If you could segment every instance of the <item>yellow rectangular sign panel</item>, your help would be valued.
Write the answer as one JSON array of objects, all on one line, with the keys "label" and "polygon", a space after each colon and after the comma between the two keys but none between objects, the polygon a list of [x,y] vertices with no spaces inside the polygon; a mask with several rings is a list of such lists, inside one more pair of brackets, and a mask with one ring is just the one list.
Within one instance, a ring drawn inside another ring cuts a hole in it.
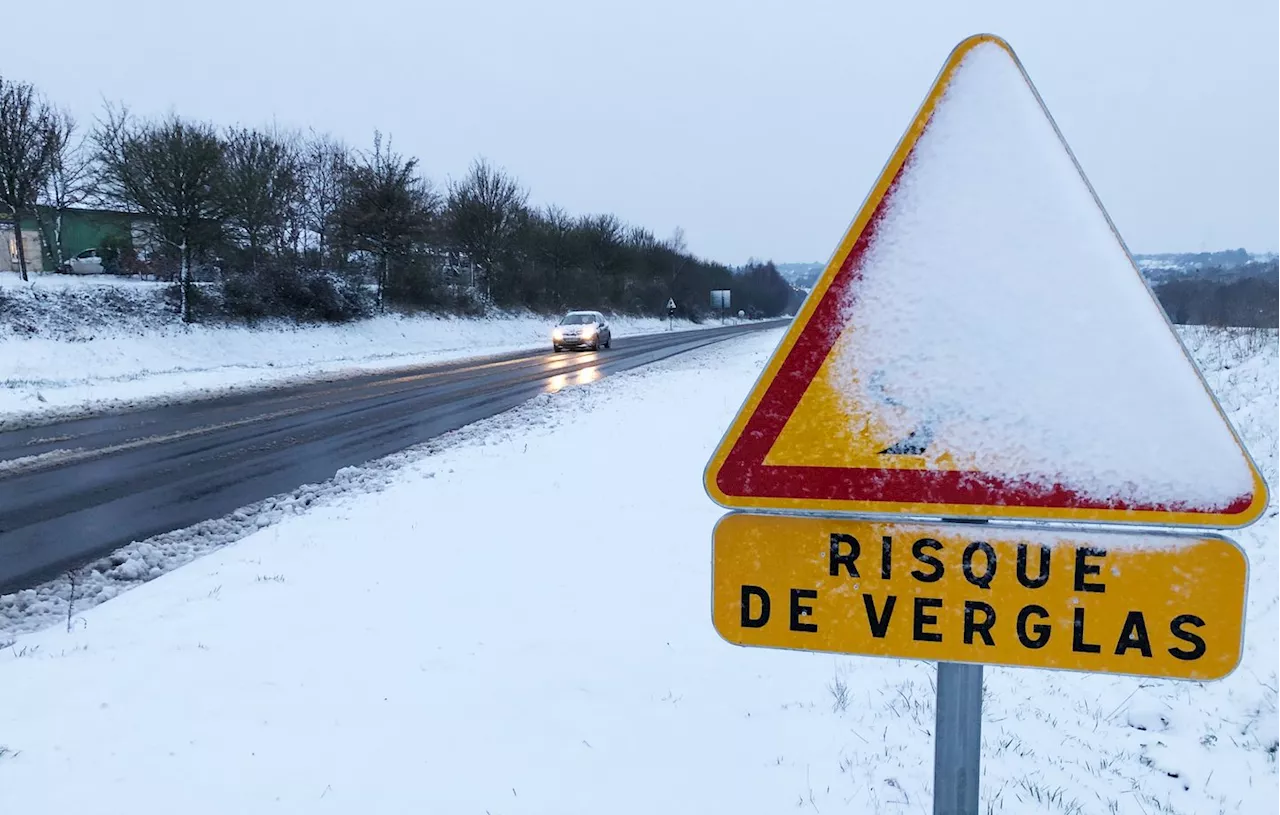
[{"label": "yellow rectangular sign panel", "polygon": [[720,635],[733,644],[913,659],[991,664],[1201,680],[1219,679],[1233,671],[1240,659],[1247,576],[1247,559],[1233,541],[1207,534],[1052,531],[973,524],[914,524],[732,513],[721,519],[714,532],[713,622]]}]

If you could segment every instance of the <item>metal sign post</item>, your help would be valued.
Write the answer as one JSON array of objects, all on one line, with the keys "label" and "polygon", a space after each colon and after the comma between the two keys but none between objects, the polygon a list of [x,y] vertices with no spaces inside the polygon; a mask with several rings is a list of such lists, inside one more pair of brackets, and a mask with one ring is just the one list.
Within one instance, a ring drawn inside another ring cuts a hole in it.
[{"label": "metal sign post", "polygon": [[939,662],[937,668],[934,787],[933,815],[977,815],[979,811],[979,771],[980,767],[983,666],[978,664]]}]

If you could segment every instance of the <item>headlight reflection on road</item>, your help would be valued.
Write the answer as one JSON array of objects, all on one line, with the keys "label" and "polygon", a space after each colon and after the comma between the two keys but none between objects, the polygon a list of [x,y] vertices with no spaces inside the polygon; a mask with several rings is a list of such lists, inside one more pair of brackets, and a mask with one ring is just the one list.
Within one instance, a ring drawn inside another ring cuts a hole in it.
[{"label": "headlight reflection on road", "polygon": [[570,385],[583,385],[599,380],[603,375],[598,366],[589,366],[579,370],[574,374],[557,374],[549,378],[546,383],[545,392],[556,393]]}]

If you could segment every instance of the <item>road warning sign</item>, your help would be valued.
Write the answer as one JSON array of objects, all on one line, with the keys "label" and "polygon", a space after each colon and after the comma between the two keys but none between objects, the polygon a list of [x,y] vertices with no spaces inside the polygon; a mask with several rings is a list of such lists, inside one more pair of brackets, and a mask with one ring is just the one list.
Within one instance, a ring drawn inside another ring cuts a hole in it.
[{"label": "road warning sign", "polygon": [[1062,669],[1199,680],[1219,679],[1233,671],[1240,659],[1247,574],[1246,557],[1235,544],[1219,536],[1182,533],[1056,532],[967,524],[912,525],[829,518],[771,516],[731,513],[723,518],[714,531],[713,620],[719,634],[733,644],[902,658]]},{"label": "road warning sign", "polygon": [[703,477],[711,498],[726,507],[1220,527],[1248,525],[1266,509],[1266,485],[1166,318],[1016,57],[998,37],[969,38],[953,52],[820,278],[714,454]]}]

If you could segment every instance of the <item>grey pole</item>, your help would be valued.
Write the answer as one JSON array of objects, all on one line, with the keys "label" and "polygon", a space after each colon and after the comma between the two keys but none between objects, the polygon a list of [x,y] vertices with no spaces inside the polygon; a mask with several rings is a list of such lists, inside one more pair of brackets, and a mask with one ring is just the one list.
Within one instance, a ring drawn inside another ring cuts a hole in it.
[{"label": "grey pole", "polygon": [[935,732],[934,815],[979,815],[979,784],[983,665],[939,662],[937,668],[936,722]]}]

